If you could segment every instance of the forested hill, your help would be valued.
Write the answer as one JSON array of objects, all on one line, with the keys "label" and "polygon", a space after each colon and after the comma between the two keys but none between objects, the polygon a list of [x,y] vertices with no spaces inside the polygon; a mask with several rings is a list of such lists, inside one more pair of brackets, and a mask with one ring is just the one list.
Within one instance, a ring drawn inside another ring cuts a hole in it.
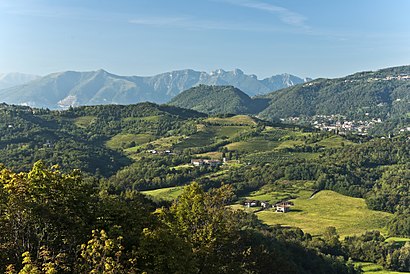
[{"label": "forested hill", "polygon": [[371,72],[362,72],[341,78],[333,79],[319,79],[287,88],[264,95],[251,98],[240,90],[231,86],[210,86],[202,85],[186,90],[171,100],[168,104],[200,111],[209,114],[246,114],[255,115],[263,120],[274,121],[282,118],[287,122],[299,121],[313,125],[317,125],[321,119],[331,118],[333,123],[350,123],[354,131],[361,126],[365,127],[367,132],[373,135],[386,135],[390,133],[395,134],[406,130],[410,125],[410,66],[402,66]]},{"label": "forested hill", "polygon": [[256,100],[252,99],[246,94],[240,90],[232,86],[214,86],[200,85],[187,90],[174,97],[169,103],[171,105],[191,109],[210,114],[256,114],[267,106],[267,100],[262,99]]},{"label": "forested hill", "polygon": [[346,77],[335,79],[318,79],[311,82],[274,92],[262,97],[270,100],[269,106],[260,113],[260,117],[267,119],[301,116],[326,115],[341,114],[353,119],[364,119],[379,118],[383,120],[388,119],[406,118],[410,112],[410,66],[399,67],[389,68],[373,72],[361,72]]},{"label": "forested hill", "polygon": [[[304,127],[271,124],[245,115],[221,115],[213,116],[172,106],[161,106],[149,103],[125,106],[113,105],[72,108],[65,111],[55,111],[0,104],[0,164],[0,195],[0,272],[14,273],[22,269],[53,269],[54,273],[112,272],[121,273],[218,273],[223,269],[225,273],[357,273],[350,260],[377,263],[391,270],[406,271],[410,269],[409,244],[384,241],[385,237],[410,237],[410,215],[408,211],[410,140],[402,135],[383,139],[352,135],[341,136]],[[278,214],[274,208],[247,208],[244,202],[249,200],[264,201],[272,205],[285,200],[295,202],[289,213]],[[196,166],[194,160],[207,164]],[[72,168],[84,171],[83,176]],[[60,164],[61,169],[51,164]]]},{"label": "forested hill", "polygon": [[78,168],[86,172],[108,176],[112,174],[120,168],[131,163],[130,159],[119,152],[106,145],[106,141],[119,134],[143,134],[147,138],[170,135],[187,130],[184,126],[186,120],[206,116],[203,114],[193,111],[170,106],[161,106],[151,103],[140,103],[142,104],[124,106],[116,105],[79,107],[65,111],[53,111],[20,106],[11,106],[4,104],[0,104],[0,163],[7,163],[8,167],[18,170],[27,170],[33,162],[40,159],[45,160],[47,164],[59,164],[64,167],[71,168]]}]

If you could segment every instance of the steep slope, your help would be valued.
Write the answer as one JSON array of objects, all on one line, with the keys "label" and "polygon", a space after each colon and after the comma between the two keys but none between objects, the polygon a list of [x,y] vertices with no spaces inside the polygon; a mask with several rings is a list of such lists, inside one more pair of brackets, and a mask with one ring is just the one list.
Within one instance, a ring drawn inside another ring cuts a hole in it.
[{"label": "steep slope", "polygon": [[174,97],[169,103],[171,105],[191,109],[210,114],[225,114],[229,113],[234,114],[247,114],[256,113],[262,110],[266,105],[263,100],[253,100],[246,94],[240,90],[232,86],[214,86],[200,85],[187,90]]},{"label": "steep slope", "polygon": [[269,106],[260,113],[260,117],[265,119],[282,118],[296,116],[303,116],[324,115],[341,114],[356,119],[369,119],[374,118],[389,119],[407,116],[410,112],[410,66],[404,66],[384,69],[374,72],[363,72],[354,74],[343,78],[333,79],[319,79],[314,81],[275,92],[260,97],[270,100]]},{"label": "steep slope", "polygon": [[24,84],[37,79],[41,77],[39,76],[29,74],[17,73],[3,73],[5,74],[0,74],[0,89],[10,88],[11,87]]},{"label": "steep slope", "polygon": [[5,102],[11,104],[18,104],[55,109],[83,105],[114,104],[131,104],[139,102],[148,101],[159,103],[165,103],[183,91],[199,84],[216,85],[232,85],[251,95],[262,94],[304,81],[303,79],[294,76],[284,75],[279,75],[259,81],[255,75],[247,75],[238,69],[228,72],[220,69],[209,74],[192,70],[180,70],[149,77],[129,76],[118,76],[102,70],[90,72],[78,72],[70,71],[51,74],[31,82],[22,85],[0,90],[0,102]]}]

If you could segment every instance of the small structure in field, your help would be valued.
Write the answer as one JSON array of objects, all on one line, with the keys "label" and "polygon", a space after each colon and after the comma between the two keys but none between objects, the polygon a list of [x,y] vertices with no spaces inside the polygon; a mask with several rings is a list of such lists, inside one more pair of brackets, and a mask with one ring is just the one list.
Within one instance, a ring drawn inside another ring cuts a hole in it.
[{"label": "small structure in field", "polygon": [[270,206],[269,202],[265,201],[261,201],[260,204],[262,208],[269,208]]},{"label": "small structure in field", "polygon": [[249,207],[257,207],[259,205],[259,201],[255,200],[247,200],[244,202],[244,206]]},{"label": "small structure in field", "polygon": [[200,159],[199,159],[192,159],[191,162],[192,165],[197,166],[207,166],[216,167],[220,165],[221,165],[221,161],[219,160]]},{"label": "small structure in field", "polygon": [[276,209],[276,213],[277,212],[285,213],[290,211],[290,206],[291,206],[295,205],[291,202],[289,201],[282,201],[280,202],[275,204]]}]

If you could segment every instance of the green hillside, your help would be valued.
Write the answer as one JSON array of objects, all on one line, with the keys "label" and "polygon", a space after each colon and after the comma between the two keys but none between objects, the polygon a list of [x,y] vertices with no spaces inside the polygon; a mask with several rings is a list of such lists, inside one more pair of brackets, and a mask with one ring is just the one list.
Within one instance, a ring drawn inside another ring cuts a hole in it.
[{"label": "green hillside", "polygon": [[260,96],[251,98],[240,90],[232,86],[213,86],[201,85],[189,89],[181,93],[172,99],[169,104],[210,114],[251,114],[265,120],[274,121],[281,119],[287,122],[302,124],[319,125],[323,122],[335,126],[336,122],[341,123],[346,122],[347,131],[360,132],[378,135],[399,134],[407,131],[410,124],[410,66],[402,66],[367,72],[362,72],[336,79],[318,79]]},{"label": "green hillside", "polygon": [[[140,216],[126,210],[131,204],[138,208],[150,207],[142,215],[157,218],[155,222],[166,222],[165,228],[175,215],[163,219],[162,212],[178,207],[210,206],[210,217],[215,215],[213,207],[218,204],[218,212],[229,211],[225,216],[240,216],[239,231],[246,227],[253,227],[247,233],[261,233],[275,240],[273,246],[284,241],[287,249],[290,242],[311,252],[311,256],[325,254],[332,260],[339,256],[360,261],[378,263],[392,270],[401,270],[408,266],[388,260],[407,254],[405,241],[385,241],[384,235],[398,239],[410,237],[408,208],[410,147],[408,138],[401,136],[383,139],[351,135],[344,136],[295,125],[275,124],[245,115],[219,115],[213,116],[173,106],[143,103],[129,106],[114,105],[81,107],[62,111],[54,111],[17,106],[0,105],[0,161],[15,171],[27,171],[35,161],[41,159],[48,165],[59,164],[63,171],[81,169],[93,193],[87,203],[97,204],[78,209],[88,211],[83,216],[94,216],[96,222],[77,218],[87,229],[103,223],[105,227],[122,228],[111,233],[123,233],[135,241],[139,238],[130,230],[129,216]],[[251,215],[260,208],[246,208],[243,204],[247,198],[272,203],[290,199],[295,203],[290,213],[278,214],[270,208]],[[44,211],[34,203],[54,196],[55,188],[48,194],[20,207],[35,205],[34,212],[43,218],[42,212],[54,212],[64,201],[57,201]],[[6,183],[2,208],[7,208],[13,205],[8,203],[10,172],[4,171],[0,183]],[[206,165],[193,166],[191,159],[209,159],[221,161],[217,166]],[[29,197],[34,197],[52,185],[47,185],[27,189]],[[147,200],[133,204],[133,198],[143,193]],[[78,200],[67,186],[68,198]],[[229,188],[229,198],[219,191]],[[54,171],[45,171],[38,176],[52,175]],[[87,241],[83,232],[77,241]],[[315,191],[320,191],[310,200],[309,195]],[[155,207],[163,208],[153,215]],[[260,238],[266,248],[266,238]],[[383,234],[369,231],[379,229]],[[36,214],[31,221],[36,225]],[[367,250],[357,254],[354,250]],[[146,227],[156,227],[152,222]],[[233,207],[243,210],[230,211]],[[195,195],[206,195],[206,199]],[[219,223],[219,219],[208,219]],[[177,205],[169,207],[174,201]],[[342,258],[340,264],[346,265]]]},{"label": "green hillside", "polygon": [[41,159],[50,164],[58,164],[65,168],[78,168],[88,173],[109,176],[122,167],[131,164],[131,159],[120,150],[146,143],[157,138],[191,131],[190,127],[185,123],[190,119],[206,116],[194,111],[167,106],[161,106],[149,103],[142,103],[137,105],[119,106],[99,106],[81,107],[64,111],[54,111],[17,106],[11,106],[4,104],[0,105],[0,127],[2,134],[0,138],[0,163],[6,163],[8,167],[18,170],[26,170],[36,161]]},{"label": "green hillside", "polygon": [[240,90],[232,86],[215,86],[199,85],[199,86],[191,88],[181,93],[172,99],[169,103],[171,105],[194,110],[210,114],[250,114],[257,113],[264,108],[266,104],[266,100],[260,99],[255,100],[250,98],[249,96]]},{"label": "green hillside", "polygon": [[[373,72],[363,72],[354,74],[346,77],[334,79],[318,79],[311,82],[284,89],[261,97],[270,100],[269,106],[262,111],[259,116],[264,119],[272,119],[301,116],[306,116],[311,117],[317,115],[343,115],[352,121],[353,119],[362,120],[380,119],[385,122],[377,127],[382,128],[383,126],[387,130],[391,127],[404,127],[409,124],[408,115],[410,111],[410,66],[405,66],[385,69]],[[395,125],[387,125],[385,125],[391,123]]]}]

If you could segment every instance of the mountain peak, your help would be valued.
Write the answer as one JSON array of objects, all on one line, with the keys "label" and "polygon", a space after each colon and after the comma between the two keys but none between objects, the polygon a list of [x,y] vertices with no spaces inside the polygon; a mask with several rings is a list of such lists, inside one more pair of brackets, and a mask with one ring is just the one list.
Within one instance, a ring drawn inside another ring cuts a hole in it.
[{"label": "mountain peak", "polygon": [[146,101],[165,103],[183,91],[200,84],[223,86],[233,86],[243,91],[249,96],[260,95],[296,84],[304,83],[304,80],[294,76],[290,82],[286,76],[279,75],[259,81],[256,76],[246,74],[241,70],[237,68],[230,71],[218,69],[209,73],[197,71],[190,69],[172,71],[148,77],[134,76],[121,76],[110,73],[103,69],[85,72],[67,71],[50,74],[37,80],[33,84],[22,86],[15,86],[9,89],[3,89],[0,93],[0,98],[10,104],[27,104],[31,106],[44,107],[52,109],[61,108],[59,102],[63,101],[70,105],[75,101],[75,105],[118,104],[131,104]]}]

